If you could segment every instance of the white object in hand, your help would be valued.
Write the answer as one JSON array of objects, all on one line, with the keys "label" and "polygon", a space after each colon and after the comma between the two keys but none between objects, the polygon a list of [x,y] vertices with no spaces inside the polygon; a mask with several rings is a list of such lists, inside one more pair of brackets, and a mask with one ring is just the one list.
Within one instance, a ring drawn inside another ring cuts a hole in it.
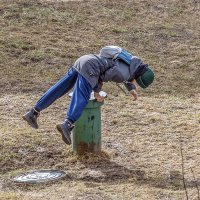
[{"label": "white object in hand", "polygon": [[[100,91],[99,94],[100,96],[105,98],[106,96],[107,98],[107,93],[103,91]],[[94,100],[95,99],[94,95],[94,91],[93,91],[90,96],[90,99],[88,100]],[[69,92],[69,96],[72,97],[73,93],[72,91],[70,94]]]}]

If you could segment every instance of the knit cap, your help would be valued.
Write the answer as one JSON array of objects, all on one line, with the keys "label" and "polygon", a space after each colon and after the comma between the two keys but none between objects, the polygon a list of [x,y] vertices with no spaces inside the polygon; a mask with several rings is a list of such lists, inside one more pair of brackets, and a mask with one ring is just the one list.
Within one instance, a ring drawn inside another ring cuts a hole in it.
[{"label": "knit cap", "polygon": [[151,68],[148,67],[146,71],[136,79],[136,81],[139,86],[144,89],[146,88],[153,82],[154,78],[154,73]]}]

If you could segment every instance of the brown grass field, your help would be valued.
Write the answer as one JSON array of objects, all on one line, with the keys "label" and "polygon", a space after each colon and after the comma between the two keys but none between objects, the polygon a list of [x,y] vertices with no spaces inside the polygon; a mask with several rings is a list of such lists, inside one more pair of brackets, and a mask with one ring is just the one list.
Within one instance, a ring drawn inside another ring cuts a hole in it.
[{"label": "brown grass field", "polygon": [[[68,1],[38,0],[0,0],[0,146],[0,200],[7,200],[159,200],[186,200],[186,192],[183,186],[183,174],[189,200],[199,199],[200,177],[200,43],[200,0],[186,0],[97,0]],[[109,94],[102,108],[102,155],[88,155],[80,157],[72,155],[72,148],[65,145],[55,127],[56,124],[64,119],[69,99],[67,95],[57,101],[50,107],[40,114],[40,129],[34,130],[27,126],[21,117],[38,99],[49,87],[62,77],[71,64],[81,55],[92,53],[98,53],[101,47],[108,44],[119,45],[129,50],[151,65],[156,74],[155,83],[148,89],[144,91],[138,89],[139,95],[138,101],[134,102],[130,96],[126,96],[113,84],[109,83],[104,85],[104,90]],[[19,173],[37,169],[59,169],[68,172],[68,176],[60,181],[46,184],[30,185],[13,183],[12,178]],[[184,166],[184,175],[182,171]]]}]

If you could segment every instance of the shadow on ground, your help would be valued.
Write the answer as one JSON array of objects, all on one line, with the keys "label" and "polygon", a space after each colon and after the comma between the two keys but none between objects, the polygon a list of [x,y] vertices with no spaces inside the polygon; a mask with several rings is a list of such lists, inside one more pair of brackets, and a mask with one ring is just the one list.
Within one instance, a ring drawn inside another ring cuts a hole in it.
[{"label": "shadow on ground", "polygon": [[[70,173],[63,179],[62,179],[61,183],[65,182],[74,181],[83,181],[85,185],[91,186],[95,186],[95,183],[106,183],[111,185],[120,184],[129,184],[133,183],[137,185],[148,185],[151,187],[166,189],[177,190],[184,190],[182,176],[181,172],[175,171],[170,171],[168,176],[166,175],[149,176],[145,171],[133,166],[130,168],[124,166],[105,158],[91,161],[90,159],[86,159],[80,156],[78,159],[79,164],[86,166],[78,171],[79,173]],[[10,180],[4,180],[3,187],[5,188],[7,187],[15,189],[17,188],[25,191],[34,189],[40,189],[48,187],[58,183],[58,181],[54,182],[34,184],[17,184]],[[186,179],[185,180],[187,188],[195,188],[200,186],[200,180],[191,181]],[[73,172],[73,166],[71,171]]]}]

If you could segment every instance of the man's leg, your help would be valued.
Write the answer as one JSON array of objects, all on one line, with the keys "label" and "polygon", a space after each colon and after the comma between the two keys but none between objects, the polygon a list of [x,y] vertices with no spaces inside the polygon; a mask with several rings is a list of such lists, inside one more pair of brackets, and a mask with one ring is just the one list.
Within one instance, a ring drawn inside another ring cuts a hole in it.
[{"label": "man's leg", "polygon": [[65,94],[71,89],[72,89],[75,83],[78,76],[78,72],[76,72],[72,67],[61,80],[60,80],[54,85],[46,92],[44,94],[39,100],[33,108],[23,116],[23,119],[28,122],[28,124],[32,127],[37,129],[38,127],[37,119],[39,115],[39,112],[43,110],[49,106],[56,100]]},{"label": "man's leg", "polygon": [[72,89],[75,83],[78,76],[78,72],[72,68],[71,68],[61,80],[60,80],[54,85],[46,92],[44,94],[39,100],[34,107],[37,110],[35,111],[39,111],[39,112],[43,110],[52,104],[52,103]]},{"label": "man's leg", "polygon": [[90,96],[92,92],[92,88],[90,84],[83,76],[79,75],[78,76],[77,81],[74,88],[73,93],[69,107],[66,115],[66,119],[67,119],[73,123],[75,123],[78,119],[81,116],[82,112],[88,103],[90,98]]},{"label": "man's leg", "polygon": [[78,119],[81,115],[84,109],[88,103],[89,101],[92,90],[92,88],[90,84],[84,77],[79,74],[74,88],[73,93],[71,100],[66,117],[66,119],[64,123],[57,125],[58,132],[59,131],[62,135],[63,141],[67,144],[71,145],[71,130],[73,129],[74,125],[73,125]]}]

